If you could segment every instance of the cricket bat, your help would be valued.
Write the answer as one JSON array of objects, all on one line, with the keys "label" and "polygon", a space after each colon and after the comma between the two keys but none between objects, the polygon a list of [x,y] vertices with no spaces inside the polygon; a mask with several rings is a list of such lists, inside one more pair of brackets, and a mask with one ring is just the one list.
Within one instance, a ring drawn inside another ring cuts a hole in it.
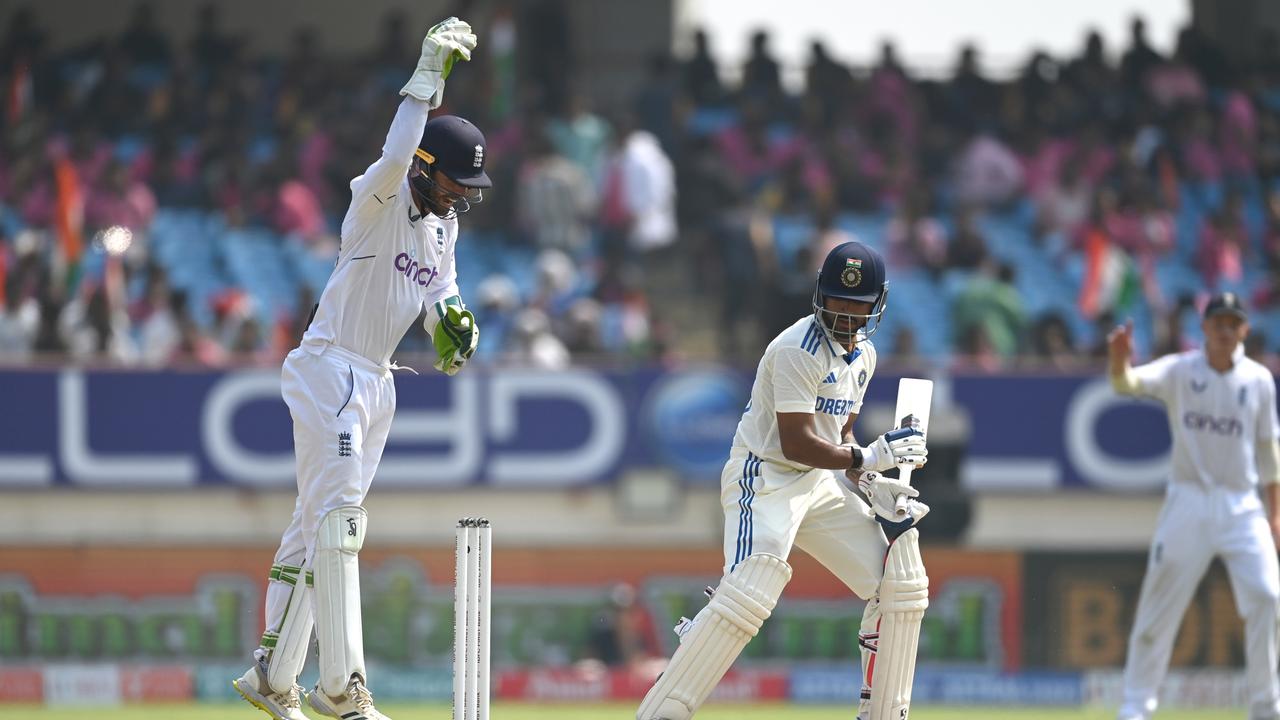
[{"label": "cricket bat", "polygon": [[[898,428],[915,425],[927,438],[933,386],[933,380],[913,378],[901,378],[899,384],[894,418]],[[899,497],[895,505],[895,512],[900,518],[907,515],[907,497]],[[914,467],[910,465],[899,465],[899,476],[903,483],[908,484]]]}]

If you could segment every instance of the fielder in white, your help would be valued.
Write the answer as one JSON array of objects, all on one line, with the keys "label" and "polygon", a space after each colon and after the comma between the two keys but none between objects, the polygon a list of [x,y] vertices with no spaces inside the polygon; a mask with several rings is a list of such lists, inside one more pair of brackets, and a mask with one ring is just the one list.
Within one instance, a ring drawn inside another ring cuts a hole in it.
[{"label": "fielder in white", "polygon": [[[1202,323],[1205,339],[1203,348],[1165,357],[1131,368],[1132,327],[1119,326],[1108,335],[1110,379],[1117,392],[1156,399],[1166,406],[1173,443],[1171,478],[1151,548],[1129,644],[1120,720],[1145,720],[1154,714],[1176,634],[1195,589],[1215,556],[1222,558],[1229,574],[1238,611],[1245,623],[1245,648],[1251,720],[1280,719],[1280,683],[1277,679],[1280,612],[1280,571],[1277,564],[1277,543],[1280,539],[1280,455],[1274,378],[1266,368],[1244,356],[1243,343],[1250,329],[1246,314],[1236,294],[1224,293],[1214,296],[1206,307]],[[1265,511],[1259,488],[1271,508]]]},{"label": "fielder in white", "polygon": [[293,418],[298,492],[294,512],[271,569],[265,604],[265,632],[253,666],[233,684],[248,701],[277,720],[302,720],[302,688],[297,684],[314,628],[318,642],[320,681],[305,699],[316,713],[344,720],[383,720],[369,694],[364,660],[357,556],[366,535],[367,515],[362,505],[381,458],[396,406],[391,355],[412,323],[426,310],[425,324],[439,356],[434,367],[452,376],[473,355],[479,336],[472,314],[463,307],[456,282],[454,251],[458,233],[457,212],[465,212],[491,183],[484,171],[485,138],[469,121],[453,116],[427,117],[440,103],[446,79],[457,59],[468,60],[477,40],[467,23],[451,17],[429,30],[422,44],[422,54],[387,135],[381,157],[351,183],[352,201],[342,224],[339,257],[300,346],[288,355],[282,371],[282,394]]},{"label": "fielder in white", "polygon": [[[694,715],[748,642],[768,619],[793,571],[786,561],[795,545],[822,563],[857,595],[868,600],[861,633],[865,689],[858,717],[862,720],[890,720],[890,711],[872,717],[872,695],[908,689],[913,669],[889,662],[898,645],[908,645],[913,652],[928,591],[913,525],[928,511],[911,487],[878,473],[902,464],[921,467],[928,457],[922,433],[914,427],[885,434],[864,448],[855,444],[852,431],[867,386],[876,368],[876,353],[870,339],[884,311],[887,292],[884,263],[878,251],[853,241],[834,248],[825,260],[815,287],[812,312],[778,335],[768,346],[758,366],[749,404],[739,424],[722,478],[722,505],[725,513],[724,576],[705,608],[678,628],[680,646],[639,707],[637,720],[686,720]],[[869,686],[877,645],[881,663],[895,670],[877,674],[875,686]],[[838,477],[839,472],[860,483],[872,508]],[[899,497],[908,497],[909,517],[900,521],[894,506]],[[906,717],[904,706],[893,708],[892,718]],[[891,545],[884,531],[900,536]]]}]

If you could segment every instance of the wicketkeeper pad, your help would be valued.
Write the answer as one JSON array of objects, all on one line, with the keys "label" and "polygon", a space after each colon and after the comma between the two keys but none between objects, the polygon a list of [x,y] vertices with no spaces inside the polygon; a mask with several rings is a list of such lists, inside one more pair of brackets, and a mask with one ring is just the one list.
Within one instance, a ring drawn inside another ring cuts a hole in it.
[{"label": "wicketkeeper pad", "polygon": [[352,675],[357,674],[363,679],[367,679],[364,660],[358,558],[366,534],[367,514],[363,508],[356,506],[343,506],[326,513],[319,526],[313,567],[316,599],[316,624],[320,661],[320,685],[326,694],[335,697],[343,694]]},{"label": "wicketkeeper pad", "polygon": [[879,594],[881,617],[871,685],[871,710],[869,720],[903,720],[908,717],[917,653],[920,627],[925,610],[928,606],[928,580],[919,548],[919,531],[913,527],[897,538],[889,547]]},{"label": "wicketkeeper pad", "polygon": [[792,574],[792,569],[783,559],[770,554],[759,553],[751,555],[732,570],[722,581],[707,605],[694,621],[692,626],[681,638],[680,644],[667,667],[646,696],[637,712],[637,720],[687,720],[703,703],[746,645],[759,631],[764,622],[770,615]]},{"label": "wicketkeeper pad", "polygon": [[310,594],[313,581],[312,572],[301,567],[275,563],[271,568],[269,580],[290,586],[291,590],[285,613],[278,630],[264,632],[261,645],[268,650],[267,675],[268,683],[273,691],[283,694],[293,687],[304,666],[314,623]]}]

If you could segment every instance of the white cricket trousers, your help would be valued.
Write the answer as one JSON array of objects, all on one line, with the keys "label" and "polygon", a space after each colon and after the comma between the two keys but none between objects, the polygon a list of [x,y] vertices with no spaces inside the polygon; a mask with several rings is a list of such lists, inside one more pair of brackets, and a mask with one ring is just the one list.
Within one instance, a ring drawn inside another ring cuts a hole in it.
[{"label": "white cricket trousers", "polygon": [[1167,671],[1176,634],[1194,592],[1215,556],[1221,557],[1229,575],[1237,610],[1244,623],[1247,682],[1251,720],[1274,720],[1280,716],[1280,682],[1277,677],[1280,643],[1280,573],[1276,550],[1259,496],[1179,484],[1170,486],[1157,525],[1140,594],[1124,675],[1124,696],[1119,718],[1149,718],[1157,707],[1159,689]]},{"label": "white cricket trousers", "polygon": [[822,564],[862,599],[871,599],[876,595],[881,578],[888,542],[868,505],[851,490],[838,481],[832,471],[820,469],[803,472],[765,461],[745,449],[734,447],[722,472],[721,502],[725,515],[724,552],[726,573],[751,554],[765,552],[787,559],[795,545]]},{"label": "white cricket trousers", "polygon": [[858,596],[866,600],[859,636],[862,683],[862,713],[868,712],[873,658],[867,643],[878,633],[880,616],[878,593],[889,543],[868,504],[836,478],[834,471],[818,469],[801,472],[763,460],[747,450],[734,447],[723,470],[721,500],[725,518],[723,550],[725,575],[753,553],[770,553],[786,560],[795,545],[822,564]]},{"label": "white cricket trousers", "polygon": [[[362,505],[383,454],[395,409],[395,387],[391,371],[343,348],[331,344],[304,345],[290,352],[282,366],[282,395],[292,416],[298,494],[290,524],[284,533],[274,563],[310,568],[320,521],[331,509]],[[272,582],[267,593],[265,627],[269,630],[278,630],[285,613],[290,587]]]}]

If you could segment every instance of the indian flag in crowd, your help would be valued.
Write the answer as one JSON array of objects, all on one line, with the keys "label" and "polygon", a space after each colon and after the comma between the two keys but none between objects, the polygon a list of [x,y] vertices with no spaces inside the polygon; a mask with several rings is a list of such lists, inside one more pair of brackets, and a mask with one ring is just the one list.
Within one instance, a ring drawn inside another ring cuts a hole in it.
[{"label": "indian flag in crowd", "polygon": [[1137,265],[1127,252],[1110,241],[1104,232],[1094,229],[1089,231],[1085,239],[1085,272],[1078,303],[1081,312],[1091,320],[1104,311],[1127,307],[1137,296],[1141,285]]},{"label": "indian flag in crowd", "polygon": [[29,62],[20,59],[13,67],[6,93],[7,116],[10,123],[15,123],[23,117],[32,106],[33,102],[33,94],[32,79]]},{"label": "indian flag in crowd", "polygon": [[7,247],[0,243],[0,311],[6,308],[7,289],[6,280],[8,271],[7,266],[8,262],[7,257]]},{"label": "indian flag in crowd", "polygon": [[72,292],[79,283],[81,272],[81,263],[84,247],[83,232],[84,210],[84,195],[79,176],[72,162],[64,155],[54,162],[54,171],[56,191],[56,205],[55,226],[63,261],[66,263],[66,288]]}]

